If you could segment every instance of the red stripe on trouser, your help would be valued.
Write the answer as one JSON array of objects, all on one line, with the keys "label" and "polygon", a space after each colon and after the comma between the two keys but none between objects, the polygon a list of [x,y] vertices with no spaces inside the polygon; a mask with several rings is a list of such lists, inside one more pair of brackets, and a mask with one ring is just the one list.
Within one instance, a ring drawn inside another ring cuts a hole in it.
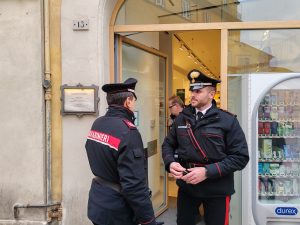
[{"label": "red stripe on trouser", "polygon": [[226,196],[226,200],[225,213],[225,220],[224,225],[228,225],[229,223],[229,212],[230,200],[230,196]]}]

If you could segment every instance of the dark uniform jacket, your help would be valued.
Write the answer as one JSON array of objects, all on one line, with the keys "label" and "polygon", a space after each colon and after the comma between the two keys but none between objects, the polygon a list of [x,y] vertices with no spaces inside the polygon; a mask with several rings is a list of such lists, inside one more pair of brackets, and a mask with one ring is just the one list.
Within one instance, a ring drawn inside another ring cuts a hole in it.
[{"label": "dark uniform jacket", "polygon": [[[186,107],[179,115],[176,119],[171,129],[162,146],[163,159],[167,170],[169,171],[170,162],[179,161],[184,168],[193,167],[194,163],[197,166],[205,166],[207,170],[207,179],[195,185],[185,183],[183,180],[177,180],[177,184],[185,191],[190,193],[194,196],[201,197],[213,197],[230,195],[234,193],[234,181],[233,172],[244,168],[249,160],[248,149],[245,136],[235,116],[230,113],[218,109],[214,104],[200,120],[196,121],[195,113],[195,109],[191,106]],[[178,159],[174,158],[175,150],[178,154]],[[189,126],[193,134],[190,133]],[[198,142],[199,148],[197,147]]]},{"label": "dark uniform jacket", "polygon": [[142,140],[139,132],[133,123],[134,116],[132,112],[123,107],[117,106],[110,106],[105,116],[96,119],[89,133],[86,145],[86,149],[91,169],[94,175],[99,177],[107,181],[121,185],[121,194],[108,187],[102,186],[93,180],[91,187],[88,205],[88,216],[92,221],[100,224],[105,223],[104,218],[106,217],[105,213],[109,208],[113,212],[117,213],[126,208],[131,208],[132,213],[138,223],[151,225],[156,224],[151,201],[149,195],[149,190],[147,184],[147,167]]}]

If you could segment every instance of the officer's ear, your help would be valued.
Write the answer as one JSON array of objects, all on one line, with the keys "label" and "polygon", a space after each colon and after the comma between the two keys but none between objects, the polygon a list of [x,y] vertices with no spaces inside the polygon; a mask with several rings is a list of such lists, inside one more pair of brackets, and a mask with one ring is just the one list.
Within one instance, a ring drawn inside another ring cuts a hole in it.
[{"label": "officer's ear", "polygon": [[208,88],[210,96],[212,97],[210,98],[214,98],[214,97],[216,93],[216,88],[214,87],[209,86]]},{"label": "officer's ear", "polygon": [[127,97],[124,102],[123,106],[127,108],[128,108],[130,100],[130,99],[131,98]]},{"label": "officer's ear", "polygon": [[131,105],[133,100],[134,100],[134,97],[127,97],[125,101],[124,102],[124,107],[128,108],[129,109]]}]

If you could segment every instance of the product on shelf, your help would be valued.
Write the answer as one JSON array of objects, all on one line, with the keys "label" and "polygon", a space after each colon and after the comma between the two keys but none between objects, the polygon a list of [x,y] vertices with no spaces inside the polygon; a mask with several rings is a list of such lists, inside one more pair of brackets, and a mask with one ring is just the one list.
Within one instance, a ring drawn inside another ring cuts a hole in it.
[{"label": "product on shelf", "polygon": [[264,139],[263,142],[262,146],[263,150],[263,157],[266,159],[271,159],[272,157],[272,139]]},{"label": "product on shelf", "polygon": [[260,135],[264,134],[264,123],[262,122],[258,122],[258,134]]},{"label": "product on shelf", "polygon": [[260,105],[258,109],[258,117],[259,119],[263,119],[264,117],[264,111],[263,106]]},{"label": "product on shelf", "polygon": [[264,119],[270,119],[271,107],[272,106],[264,106]]},{"label": "product on shelf", "polygon": [[270,163],[269,168],[270,174],[273,176],[279,175],[280,174],[279,171],[280,166],[279,163]]},{"label": "product on shelf", "polygon": [[292,194],[292,184],[291,180],[285,180],[284,182],[285,194]]},{"label": "product on shelf", "polygon": [[265,136],[266,135],[270,135],[270,131],[271,123],[269,122],[265,122],[263,123],[264,129],[263,128],[264,131]]},{"label": "product on shelf", "polygon": [[294,90],[293,95],[293,102],[295,105],[299,105],[300,103],[300,91],[298,90]]},{"label": "product on shelf", "polygon": [[299,194],[298,185],[298,180],[297,179],[293,179],[292,183],[293,181],[293,194]]},{"label": "product on shelf", "polygon": [[293,108],[293,112],[292,115],[294,116],[292,116],[294,120],[300,120],[300,104],[299,106],[300,102],[298,100],[297,104],[299,105],[294,106]]},{"label": "product on shelf", "polygon": [[283,151],[285,160],[286,159],[291,159],[292,157],[291,156],[291,152],[290,145],[283,145]]},{"label": "product on shelf", "polygon": [[270,94],[266,94],[263,101],[265,105],[269,105],[270,103]]},{"label": "product on shelf", "polygon": [[292,120],[293,118],[292,119],[293,115],[293,106],[289,105],[287,105],[285,109],[285,116],[287,119],[288,120]]},{"label": "product on shelf", "polygon": [[280,120],[284,120],[285,118],[285,106],[278,106],[278,119]]},{"label": "product on shelf", "polygon": [[280,175],[283,176],[287,175],[286,174],[286,166],[282,164],[281,166],[280,164],[279,172],[280,170]]},{"label": "product on shelf", "polygon": [[294,176],[299,176],[299,164],[297,163],[292,163],[291,174]]},{"label": "product on shelf", "polygon": [[292,104],[293,96],[293,91],[289,90],[286,90],[285,93],[285,97],[284,102],[287,106],[288,105]]},{"label": "product on shelf", "polygon": [[271,163],[263,163],[263,174],[266,175],[270,175],[270,169],[269,164]]},{"label": "product on shelf", "polygon": [[259,162],[261,163],[258,163],[258,174],[261,175],[263,174],[263,163]]},{"label": "product on shelf", "polygon": [[272,136],[273,135],[277,135],[278,123],[279,122],[273,121],[271,123],[271,128],[270,128]]},{"label": "product on shelf", "polygon": [[271,109],[270,116],[272,120],[278,120],[278,108],[276,106],[272,106]]},{"label": "product on shelf", "polygon": [[284,123],[283,122],[279,122],[278,124],[277,131],[278,136],[283,136],[284,128]]},{"label": "product on shelf", "polygon": [[278,105],[284,105],[285,95],[286,94],[282,91],[279,91],[278,94]]},{"label": "product on shelf", "polygon": [[[282,159],[283,158],[282,155],[283,155],[282,152],[282,148],[281,148],[277,146],[272,146],[273,152],[273,158],[276,159]],[[275,156],[277,157],[274,157]]]},{"label": "product on shelf", "polygon": [[281,181],[278,182],[277,191],[276,189],[277,194],[284,194],[285,192],[285,190],[284,183]]},{"label": "product on shelf", "polygon": [[293,123],[288,121],[288,122],[285,123],[284,130],[284,134],[285,136],[289,136],[293,134]]},{"label": "product on shelf", "polygon": [[271,194],[276,193],[276,183],[275,179],[270,179],[268,180],[269,184],[269,193]]},{"label": "product on shelf", "polygon": [[277,105],[277,92],[275,91],[271,91],[270,100],[270,101],[272,105]]}]

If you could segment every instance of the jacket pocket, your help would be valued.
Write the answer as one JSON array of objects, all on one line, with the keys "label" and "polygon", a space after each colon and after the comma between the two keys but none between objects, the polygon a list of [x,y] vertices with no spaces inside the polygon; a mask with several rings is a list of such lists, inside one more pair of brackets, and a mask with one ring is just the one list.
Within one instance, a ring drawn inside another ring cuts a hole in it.
[{"label": "jacket pocket", "polygon": [[133,149],[134,158],[139,158],[143,157],[143,152],[139,149]]},{"label": "jacket pocket", "polygon": [[226,157],[225,149],[225,145],[224,138],[223,134],[218,133],[214,133],[202,132],[201,135],[201,141],[203,144],[203,148],[205,149],[209,159],[213,161],[218,161]]}]

